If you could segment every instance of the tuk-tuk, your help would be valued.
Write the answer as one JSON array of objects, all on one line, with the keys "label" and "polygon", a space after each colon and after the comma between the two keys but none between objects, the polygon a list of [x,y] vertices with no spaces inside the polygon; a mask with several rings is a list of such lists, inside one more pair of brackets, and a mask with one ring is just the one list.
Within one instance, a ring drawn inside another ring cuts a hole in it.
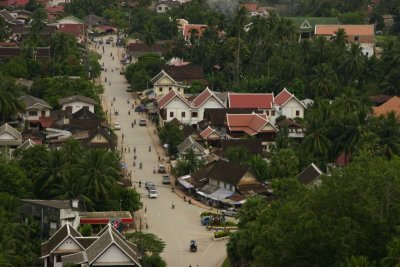
[{"label": "tuk-tuk", "polygon": [[197,252],[197,242],[195,240],[191,240],[190,243],[190,252]]}]

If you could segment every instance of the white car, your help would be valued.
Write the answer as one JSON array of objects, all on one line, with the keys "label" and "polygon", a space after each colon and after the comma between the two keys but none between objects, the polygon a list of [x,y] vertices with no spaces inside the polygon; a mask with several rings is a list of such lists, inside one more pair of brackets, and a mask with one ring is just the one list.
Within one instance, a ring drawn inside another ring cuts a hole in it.
[{"label": "white car", "polygon": [[148,191],[148,197],[151,198],[157,198],[158,196],[158,192],[154,189],[152,189]]},{"label": "white car", "polygon": [[113,129],[116,130],[121,130],[121,126],[120,126],[119,122],[115,122],[113,125]]},{"label": "white car", "polygon": [[226,216],[235,217],[237,217],[238,213],[238,210],[234,208],[229,208],[225,210],[222,210],[222,214]]}]

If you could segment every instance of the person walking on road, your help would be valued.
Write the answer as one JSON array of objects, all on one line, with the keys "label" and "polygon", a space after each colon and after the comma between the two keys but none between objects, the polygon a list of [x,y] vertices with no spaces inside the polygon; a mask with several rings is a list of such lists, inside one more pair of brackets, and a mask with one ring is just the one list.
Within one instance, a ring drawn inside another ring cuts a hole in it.
[{"label": "person walking on road", "polygon": [[147,206],[145,206],[145,214],[147,211]]}]

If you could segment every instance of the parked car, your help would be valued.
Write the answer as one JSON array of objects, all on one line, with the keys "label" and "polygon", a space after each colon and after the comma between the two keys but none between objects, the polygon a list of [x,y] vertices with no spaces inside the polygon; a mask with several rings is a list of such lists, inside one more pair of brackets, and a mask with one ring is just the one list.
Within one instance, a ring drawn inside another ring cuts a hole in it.
[{"label": "parked car", "polygon": [[120,126],[119,122],[114,122],[113,127],[114,130],[121,130],[121,126]]},{"label": "parked car", "polygon": [[207,215],[209,216],[205,216],[201,217],[201,224],[204,225],[218,225],[225,222],[225,220],[224,216],[218,215],[219,216],[215,216]]},{"label": "parked car", "polygon": [[234,208],[229,208],[225,210],[223,210],[221,211],[223,215],[233,217],[237,217],[238,213],[238,210]]},{"label": "parked car", "polygon": [[148,197],[151,198],[157,198],[158,196],[158,192],[154,189],[152,189],[148,191]]},{"label": "parked car", "polygon": [[105,43],[107,44],[111,44],[111,40],[109,39],[107,39]]},{"label": "parked car", "polygon": [[145,119],[141,119],[139,122],[139,126],[146,126],[146,120]]},{"label": "parked car", "polygon": [[163,175],[162,178],[162,184],[170,184],[170,177],[167,175]]},{"label": "parked car", "polygon": [[164,165],[163,164],[159,164],[158,167],[158,173],[166,173],[166,169]]},{"label": "parked car", "polygon": [[145,184],[145,188],[148,190],[153,189],[155,189],[155,186],[153,182],[146,182]]}]

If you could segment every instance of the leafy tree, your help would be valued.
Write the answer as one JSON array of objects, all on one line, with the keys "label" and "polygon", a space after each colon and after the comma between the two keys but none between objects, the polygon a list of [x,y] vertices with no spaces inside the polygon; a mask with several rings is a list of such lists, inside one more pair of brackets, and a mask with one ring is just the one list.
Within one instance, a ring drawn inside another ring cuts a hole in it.
[{"label": "leafy tree", "polygon": [[82,236],[91,236],[93,233],[92,225],[90,224],[87,224],[83,225],[83,226],[79,228],[79,231]]},{"label": "leafy tree", "polygon": [[0,41],[4,41],[7,40],[10,34],[10,31],[8,27],[6,22],[2,16],[0,19]]},{"label": "leafy tree", "polygon": [[269,176],[269,172],[268,163],[259,155],[253,155],[249,160],[247,164],[248,164],[249,167],[252,174],[256,176],[259,181],[263,181],[267,180]]},{"label": "leafy tree", "polygon": [[177,126],[171,123],[166,123],[163,128],[162,128],[158,131],[159,133],[159,137],[163,144],[168,144],[168,151],[170,155],[176,155],[178,151],[177,147],[183,140],[183,133],[181,129]]},{"label": "leafy tree", "polygon": [[0,71],[0,122],[4,122],[11,117],[16,115],[20,112],[24,111],[24,106],[20,99],[19,100],[20,93],[16,85],[15,86],[15,81],[4,77]]},{"label": "leafy tree", "polygon": [[165,247],[165,242],[160,239],[155,235],[151,233],[136,232],[126,233],[126,238],[128,239],[135,244],[137,244],[139,248],[140,246],[140,251],[144,253],[150,252],[151,253],[158,254],[162,253]]},{"label": "leafy tree", "polygon": [[274,178],[292,177],[298,174],[299,170],[299,161],[293,149],[288,148],[290,149],[282,149],[272,155],[271,158],[269,167],[271,171],[271,176]]},{"label": "leafy tree", "polygon": [[149,255],[151,256],[146,255],[144,256],[143,261],[143,265],[150,267],[163,267],[167,266],[165,261],[157,254],[153,255]]},{"label": "leafy tree", "polygon": [[17,164],[10,162],[1,161],[0,164],[0,184],[1,192],[5,192],[17,197],[23,198],[28,196],[29,192],[31,189],[31,181],[26,178],[26,174],[21,170]]},{"label": "leafy tree", "polygon": [[230,162],[239,164],[243,164],[249,160],[250,159],[250,155],[249,151],[245,148],[238,146],[232,146],[227,149],[225,153],[225,156]]}]

